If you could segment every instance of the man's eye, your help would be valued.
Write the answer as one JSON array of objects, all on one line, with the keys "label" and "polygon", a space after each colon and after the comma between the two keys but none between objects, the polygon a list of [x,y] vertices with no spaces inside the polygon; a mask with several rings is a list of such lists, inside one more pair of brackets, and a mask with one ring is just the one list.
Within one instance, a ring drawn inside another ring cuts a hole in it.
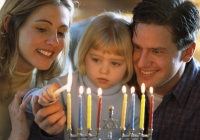
[{"label": "man's eye", "polygon": [[153,50],[153,53],[158,54],[162,53],[162,51],[160,50]]},{"label": "man's eye", "polygon": [[132,46],[134,47],[134,50],[141,50],[141,47],[140,47],[136,45]]}]

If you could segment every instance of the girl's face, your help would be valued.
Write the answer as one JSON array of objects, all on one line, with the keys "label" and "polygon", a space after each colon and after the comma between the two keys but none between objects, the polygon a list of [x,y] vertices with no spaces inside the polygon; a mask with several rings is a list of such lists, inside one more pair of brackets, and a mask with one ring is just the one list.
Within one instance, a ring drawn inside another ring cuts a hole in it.
[{"label": "girl's face", "polygon": [[19,31],[19,52],[20,52],[18,61],[17,66],[17,71],[22,72],[27,72],[31,70],[36,67],[37,68],[41,70],[46,70],[50,67],[52,63],[61,51],[65,45],[67,41],[67,36],[69,28],[70,15],[68,10],[65,6],[61,5],[55,5],[49,4],[43,6],[39,8],[30,15]]},{"label": "girl's face", "polygon": [[87,54],[85,59],[86,69],[86,73],[91,81],[98,87],[100,87],[104,89],[111,87],[120,82],[123,78],[125,74],[127,69],[127,65],[124,57],[113,54],[112,53],[104,52],[101,50],[90,49]]}]

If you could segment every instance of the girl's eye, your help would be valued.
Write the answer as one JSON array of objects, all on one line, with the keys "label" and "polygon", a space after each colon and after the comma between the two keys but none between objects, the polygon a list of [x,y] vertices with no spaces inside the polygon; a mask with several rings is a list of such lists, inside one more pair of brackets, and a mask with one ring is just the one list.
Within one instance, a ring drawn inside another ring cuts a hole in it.
[{"label": "girl's eye", "polygon": [[100,59],[94,58],[91,59],[95,62],[100,62]]},{"label": "girl's eye", "polygon": [[117,66],[121,65],[120,64],[116,62],[112,62],[112,65]]},{"label": "girl's eye", "polygon": [[41,32],[45,32],[46,30],[46,29],[38,27],[36,28]]}]

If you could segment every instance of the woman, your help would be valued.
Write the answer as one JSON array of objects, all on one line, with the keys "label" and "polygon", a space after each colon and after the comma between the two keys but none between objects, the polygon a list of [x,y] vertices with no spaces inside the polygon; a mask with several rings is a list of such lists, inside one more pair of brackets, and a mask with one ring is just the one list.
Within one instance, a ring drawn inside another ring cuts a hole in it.
[{"label": "woman", "polygon": [[[8,139],[10,134],[10,140],[16,134],[23,139],[27,139],[29,133],[15,129],[20,126],[15,127],[15,123],[23,124],[24,128],[23,130],[27,130],[27,124],[25,120],[25,114],[23,109],[24,103],[20,107],[21,99],[25,92],[15,93],[20,89],[24,89],[43,86],[47,80],[48,80],[61,74],[65,61],[66,56],[68,52],[69,38],[69,27],[72,21],[73,9],[73,3],[69,0],[6,0],[0,12],[0,34],[1,32],[0,41],[0,87],[1,91],[0,96],[0,118],[1,122],[0,129],[0,140]],[[38,125],[51,134],[56,134],[51,130],[49,130],[41,120],[48,119],[40,114],[36,114],[36,119],[35,121],[39,123]],[[65,123],[65,115],[58,115],[56,122]],[[47,113],[46,116],[49,116],[49,108],[46,108]],[[12,118],[12,129],[11,126],[11,122],[10,118]],[[60,108],[61,114],[63,112]],[[57,109],[54,113],[59,111]],[[14,102],[10,102],[14,99]],[[10,116],[9,115],[9,109],[10,111]],[[58,58],[58,54],[60,54]]]}]

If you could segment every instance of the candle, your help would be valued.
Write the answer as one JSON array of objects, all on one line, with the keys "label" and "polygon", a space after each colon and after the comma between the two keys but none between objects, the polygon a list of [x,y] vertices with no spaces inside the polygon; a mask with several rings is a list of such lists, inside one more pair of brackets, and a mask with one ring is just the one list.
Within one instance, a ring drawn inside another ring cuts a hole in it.
[{"label": "candle", "polygon": [[97,128],[100,128],[101,112],[102,110],[102,90],[100,87],[98,90],[98,106],[97,119]]},{"label": "candle", "polygon": [[58,89],[54,92],[55,97],[58,97],[59,94],[64,91],[68,88],[68,85],[71,87],[72,81],[72,72],[71,63],[69,66],[68,78],[68,82],[67,80],[68,84],[67,84]]},{"label": "candle", "polygon": [[79,115],[78,124],[78,128],[82,129],[82,98],[83,90],[83,86],[80,86],[79,91],[80,95],[79,93]]},{"label": "candle", "polygon": [[68,81],[67,88],[67,129],[71,129],[71,95],[70,90],[71,92],[72,78],[72,71],[73,70],[69,69],[68,75],[68,79],[67,83]]},{"label": "candle", "polygon": [[71,94],[69,90],[70,89],[68,84],[67,93],[68,91],[67,96],[67,129],[71,129]]},{"label": "candle", "polygon": [[150,96],[150,102],[149,115],[149,129],[153,129],[153,114],[154,104],[154,100],[153,89],[151,86],[149,90],[151,95]]},{"label": "candle", "polygon": [[142,129],[143,131],[144,127],[144,117],[145,113],[144,115],[145,111],[145,94],[144,96],[145,91],[145,87],[144,82],[141,87],[142,96],[141,99],[141,103],[140,116],[140,126],[139,124],[141,130]]},{"label": "candle", "polygon": [[124,97],[122,106],[122,110],[121,121],[121,127],[119,128],[124,129],[125,127],[125,123],[126,111],[127,103],[127,99],[126,88],[124,85],[122,88],[122,92],[124,93]]},{"label": "candle", "polygon": [[131,87],[132,101],[131,115],[131,128],[134,129],[134,124],[135,110],[135,88],[133,87]]},{"label": "candle", "polygon": [[91,93],[91,89],[89,88],[87,88],[87,95],[88,93],[87,102],[87,129],[91,130],[91,108],[92,104],[91,100],[92,98]]}]

